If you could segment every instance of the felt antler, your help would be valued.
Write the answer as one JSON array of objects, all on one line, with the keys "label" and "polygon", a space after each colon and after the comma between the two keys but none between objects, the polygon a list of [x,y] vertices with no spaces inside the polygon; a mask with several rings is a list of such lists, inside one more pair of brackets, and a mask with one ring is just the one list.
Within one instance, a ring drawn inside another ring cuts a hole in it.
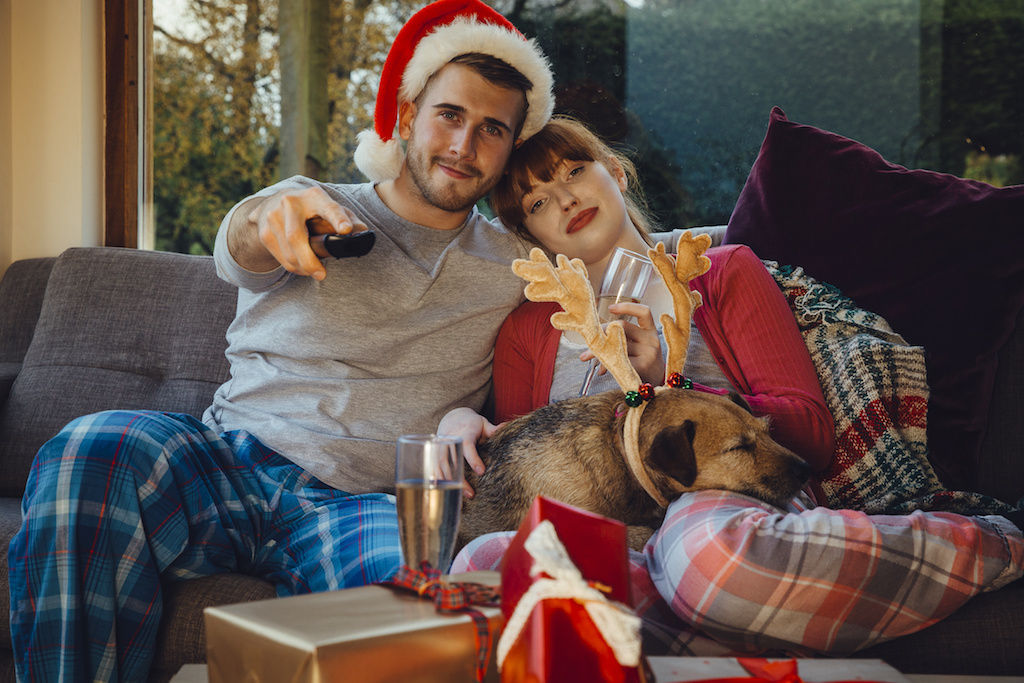
[{"label": "felt antler", "polygon": [[513,262],[512,268],[514,273],[528,282],[524,292],[529,300],[557,302],[564,310],[551,315],[551,324],[561,331],[572,330],[579,332],[595,356],[609,372],[624,391],[640,386],[640,377],[629,361],[624,329],[621,321],[615,321],[602,328],[597,312],[593,290],[590,284],[586,268],[580,259],[570,260],[562,254],[556,255],[557,268],[553,267],[546,255],[538,247],[530,251],[529,259],[518,259]]},{"label": "felt antler", "polygon": [[655,247],[648,250],[648,255],[672,295],[674,311],[674,319],[666,313],[660,317],[668,349],[665,372],[666,379],[675,372],[682,373],[685,362],[690,334],[690,323],[694,310],[703,303],[700,293],[689,290],[689,281],[707,272],[711,265],[710,259],[703,254],[711,245],[711,236],[703,233],[695,237],[687,230],[678,239],[675,259],[665,252],[664,244],[659,242]]}]

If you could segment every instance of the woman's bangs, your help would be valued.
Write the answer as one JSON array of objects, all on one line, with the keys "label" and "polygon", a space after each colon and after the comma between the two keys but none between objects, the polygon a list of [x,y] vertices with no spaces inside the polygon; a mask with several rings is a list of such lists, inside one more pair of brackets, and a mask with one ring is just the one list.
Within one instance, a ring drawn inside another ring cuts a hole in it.
[{"label": "woman's bangs", "polygon": [[554,178],[560,167],[566,161],[594,161],[596,156],[587,139],[568,128],[549,124],[549,128],[543,130],[524,143],[513,155],[512,180],[519,194],[524,195],[530,192],[536,182],[549,182]]}]

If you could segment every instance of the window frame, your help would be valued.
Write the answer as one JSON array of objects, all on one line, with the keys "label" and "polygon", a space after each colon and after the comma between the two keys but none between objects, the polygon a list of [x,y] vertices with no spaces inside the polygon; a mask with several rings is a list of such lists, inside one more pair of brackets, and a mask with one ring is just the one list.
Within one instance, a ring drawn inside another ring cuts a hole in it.
[{"label": "window frame", "polygon": [[138,248],[139,184],[139,65],[140,61],[139,38],[140,0],[104,0],[104,86],[105,90],[104,163],[104,223],[103,242],[104,246]]}]

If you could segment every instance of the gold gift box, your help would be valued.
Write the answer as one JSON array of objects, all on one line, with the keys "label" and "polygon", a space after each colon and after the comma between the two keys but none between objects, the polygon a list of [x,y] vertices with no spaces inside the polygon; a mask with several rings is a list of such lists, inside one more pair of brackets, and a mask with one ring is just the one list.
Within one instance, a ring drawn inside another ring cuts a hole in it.
[{"label": "gold gift box", "polygon": [[[379,586],[366,587],[206,608],[205,617],[209,682],[284,683],[325,683],[329,681],[393,681],[434,683],[475,682],[476,645],[474,624],[469,614],[436,612],[433,602],[407,591]],[[492,646],[486,681],[499,682],[494,652],[503,622],[500,607],[476,607],[487,617],[491,630]],[[449,576],[449,581],[500,585],[498,572],[483,571]]]}]

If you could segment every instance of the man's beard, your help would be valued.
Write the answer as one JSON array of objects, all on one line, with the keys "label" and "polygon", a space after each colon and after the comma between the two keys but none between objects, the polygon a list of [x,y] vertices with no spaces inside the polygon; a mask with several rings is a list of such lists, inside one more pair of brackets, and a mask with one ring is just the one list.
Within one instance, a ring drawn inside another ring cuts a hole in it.
[{"label": "man's beard", "polygon": [[[454,189],[455,180],[450,183],[433,179],[430,174],[431,166],[443,160],[438,157],[428,159],[410,149],[406,164],[411,179],[423,198],[431,205],[446,211],[455,212],[466,211],[473,207],[479,199],[489,191],[491,187],[475,186],[472,197],[460,194]],[[463,182],[469,185],[474,178],[479,180],[481,176],[479,170],[454,163],[448,164],[474,177]]]}]

